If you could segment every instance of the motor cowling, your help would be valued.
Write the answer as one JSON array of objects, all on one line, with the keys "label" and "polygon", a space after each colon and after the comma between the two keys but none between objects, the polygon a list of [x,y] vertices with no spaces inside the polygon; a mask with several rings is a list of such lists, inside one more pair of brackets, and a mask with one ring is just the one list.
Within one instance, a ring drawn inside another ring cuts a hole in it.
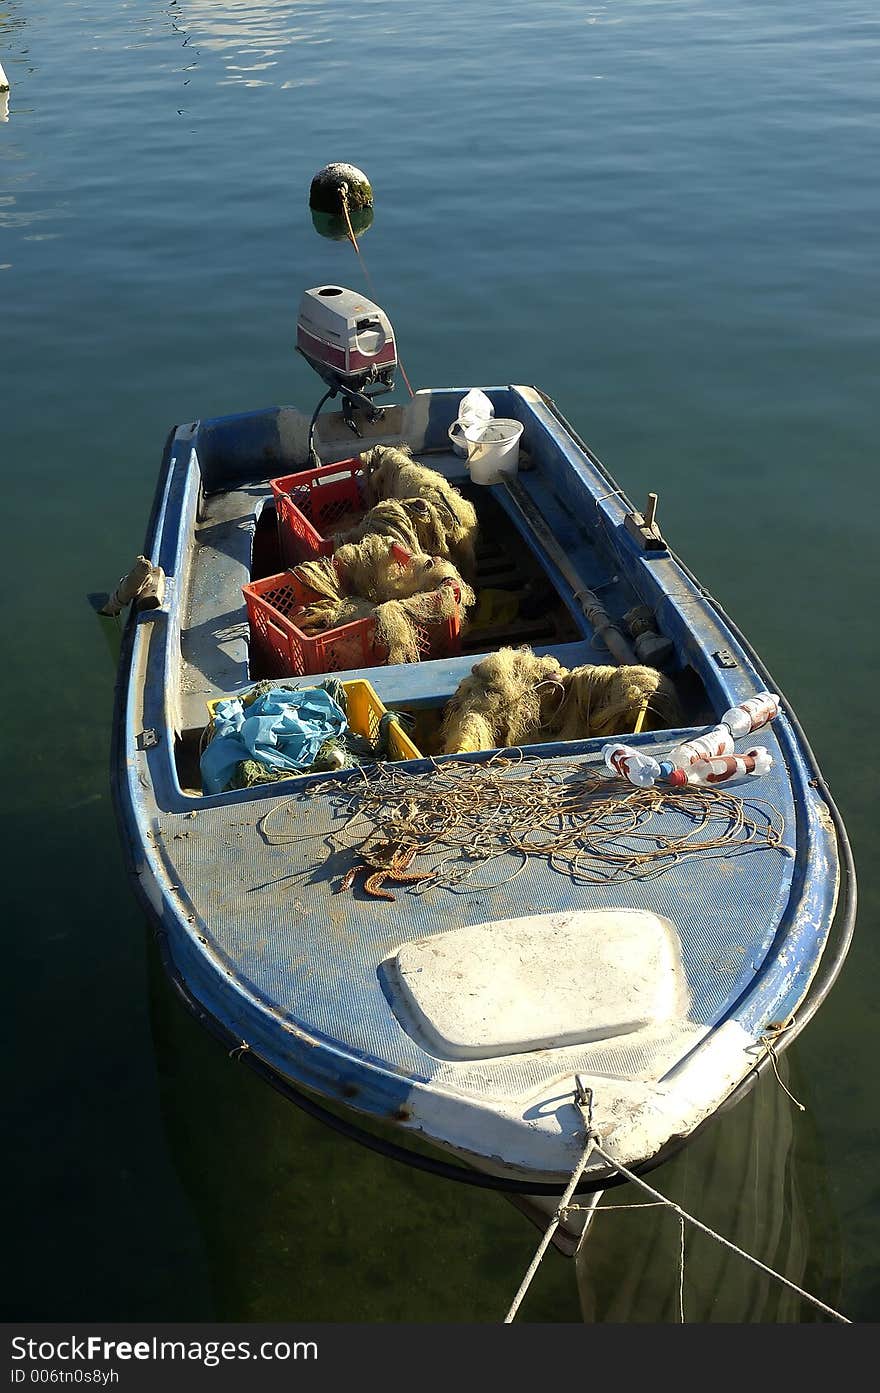
[{"label": "motor cowling", "polygon": [[364,295],[332,284],[306,290],[301,298],[297,324],[297,349],[330,387],[341,387],[370,396],[393,390],[397,359],[394,331],[385,312]]}]

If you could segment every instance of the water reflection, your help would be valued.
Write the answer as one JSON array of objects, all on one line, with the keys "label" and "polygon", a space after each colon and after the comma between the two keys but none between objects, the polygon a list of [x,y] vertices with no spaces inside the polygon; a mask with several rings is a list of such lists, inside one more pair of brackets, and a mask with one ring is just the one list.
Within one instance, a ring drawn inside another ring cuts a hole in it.
[{"label": "water reflection", "polygon": [[11,3],[0,8],[0,34],[10,34],[26,25],[25,17],[19,14],[17,4]]},{"label": "water reflection", "polygon": [[[841,1267],[839,1236],[830,1204],[818,1130],[810,1110],[807,1084],[796,1072],[793,1050],[780,1061],[780,1077],[808,1109],[799,1113],[770,1071],[742,1102],[666,1165],[646,1178],[654,1187],[722,1236],[838,1311]],[[800,1296],[691,1226],[685,1225],[684,1283],[680,1292],[681,1225],[677,1215],[663,1207],[617,1208],[612,1206],[643,1205],[650,1198],[631,1184],[606,1193],[575,1266],[584,1320],[592,1322],[680,1322],[682,1304],[685,1322],[768,1323],[830,1320]]]},{"label": "water reflection", "polygon": [[332,11],[327,5],[297,0],[228,0],[226,4],[211,0],[186,0],[174,5],[173,1],[164,10],[173,30],[181,35],[182,45],[193,55],[184,71],[191,73],[197,67],[202,50],[222,55],[225,74],[219,84],[252,87],[274,85],[289,88],[315,84],[320,75],[301,71],[294,72],[280,62],[290,46],[324,44],[331,42]]},{"label": "water reflection", "polygon": [[[8,55],[10,50],[4,44],[4,57],[6,61],[6,66],[0,61],[0,122],[8,122],[9,116],[11,69]],[[24,27],[25,19],[17,14],[14,7],[9,8],[3,7],[0,11],[0,36],[11,37],[15,31]]]},{"label": "water reflection", "polygon": [[347,222],[344,216],[311,209],[311,216],[313,225],[318,234],[331,240],[342,241],[349,238],[349,222],[355,238],[371,228],[374,217],[374,211],[372,207],[353,210]]},{"label": "water reflection", "polygon": [[[215,1320],[412,1321],[430,1323],[501,1320],[534,1252],[537,1232],[501,1198],[433,1177],[389,1161],[333,1133],[278,1095],[244,1065],[231,1062],[222,1047],[186,1013],[172,992],[151,940],[149,947],[151,1021],[163,1121],[169,1150],[204,1245]],[[579,1316],[573,1262],[551,1250],[522,1309],[523,1320],[577,1322]],[[179,1309],[176,1319],[203,1319],[204,1312]]]},{"label": "water reflection", "polygon": [[[151,1015],[166,1138],[205,1244],[216,1319],[499,1321],[536,1249],[537,1230],[498,1198],[400,1167],[332,1134],[281,1098],[243,1066],[232,1066],[221,1047],[179,1005],[150,944]],[[827,1171],[805,1081],[790,1069],[791,1051],[780,1061],[781,1077],[809,1110],[800,1114],[770,1073],[739,1105],[650,1178],[650,1183],[697,1218],[835,1309],[840,1310],[841,1244],[829,1197]],[[606,1193],[580,1256],[573,1260],[550,1249],[522,1309],[520,1320],[546,1322],[678,1323],[681,1225],[671,1210],[643,1207],[647,1195],[625,1186]],[[808,1302],[689,1225],[686,1230],[683,1303],[686,1322],[811,1322],[828,1319]]]}]

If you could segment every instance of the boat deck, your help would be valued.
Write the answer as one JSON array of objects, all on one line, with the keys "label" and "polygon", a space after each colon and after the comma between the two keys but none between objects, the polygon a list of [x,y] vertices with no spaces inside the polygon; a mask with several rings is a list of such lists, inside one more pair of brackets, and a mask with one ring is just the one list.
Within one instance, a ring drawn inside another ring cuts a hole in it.
[{"label": "boat deck", "polygon": [[[359,859],[354,852],[335,850],[336,838],[349,847],[357,840],[357,829],[343,834],[348,818],[343,802],[310,786],[301,793],[279,793],[201,809],[196,816],[162,814],[157,829],[170,877],[187,891],[194,934],[237,984],[285,1022],[336,1043],[352,1056],[409,1079],[445,1079],[470,1093],[529,1093],[551,1069],[570,1076],[575,1070],[636,1078],[663,1075],[706,1028],[723,1017],[760,972],[787,907],[796,861],[775,849],[754,850],[709,862],[684,859],[658,878],[609,886],[578,883],[549,867],[545,859],[508,856],[475,873],[458,891],[395,886],[395,902],[372,900],[358,884],[346,893],[336,893],[343,875]],[[646,908],[669,918],[679,929],[691,1005],[687,1018],[656,1032],[598,1041],[573,1048],[497,1060],[446,1061],[431,1053],[403,1026],[389,1001],[387,967],[401,946],[461,926],[548,912],[617,907]],[[770,734],[763,742],[772,748],[779,763],[754,791],[793,821],[792,797],[778,741]],[[598,752],[556,757],[574,777],[583,767],[597,767]],[[693,830],[685,817],[668,817],[663,830],[671,837]]]}]

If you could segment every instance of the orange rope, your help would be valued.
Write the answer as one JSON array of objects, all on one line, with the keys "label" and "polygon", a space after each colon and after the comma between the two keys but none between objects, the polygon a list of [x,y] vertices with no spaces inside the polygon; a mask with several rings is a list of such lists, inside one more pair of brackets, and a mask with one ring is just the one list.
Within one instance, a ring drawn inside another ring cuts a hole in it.
[{"label": "orange rope", "polygon": [[366,268],[361,257],[360,251],[351,223],[349,215],[348,207],[347,186],[343,185],[341,192],[341,201],[349,238],[357,253],[366,275]]},{"label": "orange rope", "polygon": [[[347,186],[343,186],[341,192],[341,201],[349,238],[354,248],[374,300],[378,303],[378,296],[371,276],[362,255],[350,221],[348,206]],[[398,363],[403,379],[411,397],[415,395],[408,378],[401,358],[398,353]]]}]

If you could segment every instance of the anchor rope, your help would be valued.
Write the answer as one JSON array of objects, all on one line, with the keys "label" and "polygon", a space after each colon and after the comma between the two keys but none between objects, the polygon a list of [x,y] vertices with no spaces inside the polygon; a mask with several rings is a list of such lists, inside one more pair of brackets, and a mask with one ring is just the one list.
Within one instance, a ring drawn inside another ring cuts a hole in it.
[{"label": "anchor rope", "polygon": [[[567,1213],[584,1212],[607,1213],[625,1210],[639,1210],[651,1208],[664,1208],[665,1204],[659,1201],[653,1202],[649,1201],[631,1204],[605,1205],[600,1211],[593,1205],[583,1205],[573,1204],[568,1206]],[[562,1218],[567,1216],[563,1213]]]},{"label": "anchor rope", "polygon": [[555,1232],[562,1220],[564,1212],[574,1192],[596,1144],[591,1124],[592,1108],[592,1091],[583,1088],[578,1078],[578,1090],[575,1095],[575,1101],[585,1119],[586,1144],[555,1213],[542,1238],[534,1257],[527,1270],[503,1323],[511,1323],[537,1271]]},{"label": "anchor rope", "polygon": [[[341,191],[341,201],[348,232],[348,236],[354,248],[373,297],[378,301],[377,294],[372,280],[353,230],[349,215],[347,186],[343,185]],[[414,393],[409,381],[401,358],[398,351],[397,359],[403,379],[411,397],[413,397]]]},{"label": "anchor rope", "polygon": [[[725,1247],[764,1272],[840,1323],[852,1324],[851,1320],[697,1219],[668,1197],[655,1189],[629,1169],[602,1146],[592,1128],[592,1090],[585,1087],[580,1076],[575,1076],[576,1087],[574,1101],[584,1117],[586,1142],[583,1152],[572,1173],[572,1177],[548,1226],[505,1319],[505,1323],[511,1322],[540,1265],[558,1225],[569,1211],[586,1208],[568,1203],[592,1154],[596,1154],[621,1175],[651,1196],[655,1203],[668,1208],[678,1215],[681,1225],[679,1292],[679,1316],[684,1322],[683,1288],[684,1282],[685,1222],[689,1223]],[[647,1205],[614,1206],[640,1208]],[[594,1213],[602,1212],[596,1207]]]}]

